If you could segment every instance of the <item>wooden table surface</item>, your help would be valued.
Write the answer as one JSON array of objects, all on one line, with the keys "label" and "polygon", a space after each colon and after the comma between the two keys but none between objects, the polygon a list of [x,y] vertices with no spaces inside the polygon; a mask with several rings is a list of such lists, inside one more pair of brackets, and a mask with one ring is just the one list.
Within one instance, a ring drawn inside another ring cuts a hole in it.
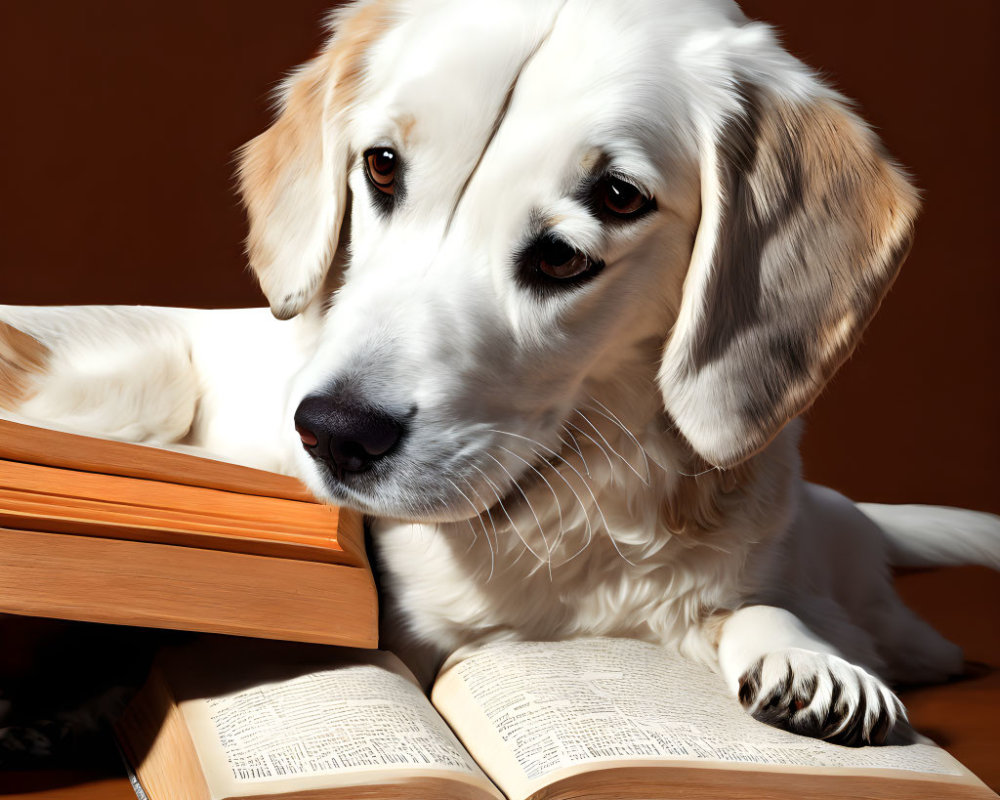
[{"label": "wooden table surface", "polygon": [[[1000,790],[1000,724],[997,719],[1000,708],[1000,575],[983,568],[964,567],[906,574],[898,578],[897,584],[907,603],[951,639],[965,648],[967,660],[990,666],[981,668],[975,677],[945,685],[906,690],[901,695],[914,725],[947,749],[995,790]],[[0,773],[0,795],[11,800],[134,800],[135,796],[125,776],[65,771],[51,771],[44,773]]]},{"label": "wooden table surface", "polygon": [[1000,791],[1000,646],[1000,574],[980,567],[962,567],[908,574],[897,578],[897,585],[907,604],[950,639],[963,647],[967,662],[979,662],[976,676],[944,685],[923,687],[899,692],[915,728],[939,743],[996,791]]},{"label": "wooden table surface", "polygon": [[126,777],[116,775],[110,776],[92,772],[73,770],[55,770],[44,773],[33,773],[25,772],[0,774],[0,795],[6,798],[21,800],[136,800],[136,795]]}]

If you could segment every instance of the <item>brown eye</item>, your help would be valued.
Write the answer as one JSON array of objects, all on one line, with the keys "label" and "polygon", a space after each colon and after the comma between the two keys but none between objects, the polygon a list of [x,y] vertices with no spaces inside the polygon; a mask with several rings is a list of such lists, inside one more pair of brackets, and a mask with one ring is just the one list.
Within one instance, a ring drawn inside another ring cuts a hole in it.
[{"label": "brown eye", "polygon": [[529,243],[514,256],[516,268],[515,277],[521,287],[534,293],[541,299],[559,292],[571,290],[586,283],[599,274],[605,266],[603,261],[595,259],[576,249],[564,239],[551,231],[546,231]]},{"label": "brown eye", "polygon": [[371,148],[364,153],[366,175],[374,187],[384,194],[391,195],[395,194],[395,186],[397,167],[397,157],[395,152],[388,148]]},{"label": "brown eye", "polygon": [[605,182],[603,194],[603,205],[606,210],[619,217],[634,217],[647,210],[652,206],[653,201],[645,197],[637,187],[621,179],[611,176]]},{"label": "brown eye", "polygon": [[561,280],[578,277],[590,270],[593,265],[589,257],[573,248],[563,240],[555,237],[547,236],[540,242],[538,268],[542,272],[549,277]]}]

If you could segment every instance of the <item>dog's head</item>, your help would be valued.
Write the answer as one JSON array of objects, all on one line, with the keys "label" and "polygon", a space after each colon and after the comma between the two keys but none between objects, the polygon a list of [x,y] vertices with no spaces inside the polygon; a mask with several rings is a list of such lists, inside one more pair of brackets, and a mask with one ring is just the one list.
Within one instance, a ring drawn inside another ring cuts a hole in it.
[{"label": "dog's head", "polygon": [[525,0],[495,4],[374,0],[344,9],[333,18],[334,34],[322,53],[289,78],[276,122],[242,151],[240,178],[250,218],[249,258],[276,317],[304,314],[321,327],[315,352],[295,383],[304,475],[319,495],[381,515],[452,520],[473,514],[469,497],[499,496],[542,459],[562,449],[562,424],[590,396],[640,391],[658,396],[662,418],[708,463],[731,467],[760,450],[811,401],[852,349],[906,256],[916,204],[915,194],[863,123],[804,66],[782,49],[767,26],[747,21],[732,3],[721,0]]}]

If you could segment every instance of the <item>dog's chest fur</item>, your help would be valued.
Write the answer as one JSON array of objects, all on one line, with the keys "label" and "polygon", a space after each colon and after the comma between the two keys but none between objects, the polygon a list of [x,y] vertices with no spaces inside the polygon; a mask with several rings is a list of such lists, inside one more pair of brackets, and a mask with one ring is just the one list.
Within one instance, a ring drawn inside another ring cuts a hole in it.
[{"label": "dog's chest fur", "polygon": [[391,591],[385,602],[391,637],[434,643],[441,655],[471,643],[500,638],[552,639],[578,635],[626,636],[679,645],[693,656],[712,662],[715,656],[692,631],[716,609],[738,607],[787,525],[787,518],[776,519],[774,508],[788,507],[788,488],[798,473],[795,429],[781,436],[767,451],[738,473],[711,471],[695,476],[685,471],[680,446],[658,413],[642,424],[628,424],[634,438],[599,410],[608,406],[595,404],[562,438],[567,445],[522,483],[524,490],[505,497],[504,508],[469,522],[436,524],[378,522],[373,530],[378,559]]}]

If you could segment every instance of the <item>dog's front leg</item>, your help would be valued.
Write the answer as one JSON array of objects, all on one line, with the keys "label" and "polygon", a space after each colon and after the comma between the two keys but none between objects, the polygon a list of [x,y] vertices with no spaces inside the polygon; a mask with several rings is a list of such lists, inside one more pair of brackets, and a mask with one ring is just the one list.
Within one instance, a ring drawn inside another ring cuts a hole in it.
[{"label": "dog's front leg", "polygon": [[851,746],[885,743],[897,720],[906,716],[900,701],[880,679],[842,658],[833,646],[816,636],[792,612],[772,606],[751,605],[715,620],[719,666],[727,685],[750,714],[760,721],[801,734]]}]

